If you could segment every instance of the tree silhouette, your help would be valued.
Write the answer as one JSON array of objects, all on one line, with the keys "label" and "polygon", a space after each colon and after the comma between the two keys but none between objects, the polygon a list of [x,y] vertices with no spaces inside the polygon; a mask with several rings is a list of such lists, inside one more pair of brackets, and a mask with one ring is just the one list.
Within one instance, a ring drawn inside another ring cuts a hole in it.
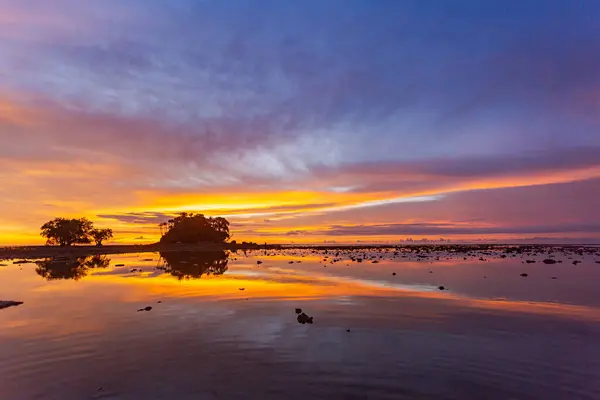
[{"label": "tree silhouette", "polygon": [[40,235],[47,239],[46,244],[51,245],[70,246],[76,244],[86,244],[94,241],[99,246],[105,240],[112,238],[112,229],[95,229],[92,222],[85,218],[76,219],[60,218],[56,218],[46,223],[42,226]]},{"label": "tree silhouette", "polygon": [[226,272],[228,268],[228,254],[224,251],[208,251],[196,252],[173,251],[169,252],[160,252],[162,264],[159,268],[176,277],[180,280],[185,279],[197,279],[204,275],[220,275]]},{"label": "tree silhouette", "polygon": [[166,222],[159,225],[163,234],[160,241],[162,243],[199,243],[203,242],[218,243],[222,243],[226,241],[230,238],[229,227],[229,223],[225,218],[219,217],[214,218],[212,217],[206,218],[203,214],[185,213],[181,213],[176,217]]},{"label": "tree silhouette", "polygon": [[86,276],[91,268],[104,268],[108,267],[110,263],[110,259],[102,255],[96,255],[92,256],[71,258],[49,258],[42,260],[36,261],[37,266],[36,273],[47,280],[53,280],[68,279],[79,280]]},{"label": "tree silhouette", "polygon": [[93,240],[96,244],[96,246],[102,246],[102,242],[105,240],[111,239],[113,237],[113,233],[112,229],[93,229],[90,233],[90,235]]},{"label": "tree silhouette", "polygon": [[89,232],[93,227],[93,223],[85,218],[77,219],[55,218],[55,219],[44,224],[41,228],[41,236],[47,238],[47,244],[57,244],[61,246],[69,246],[75,244],[90,243]]}]

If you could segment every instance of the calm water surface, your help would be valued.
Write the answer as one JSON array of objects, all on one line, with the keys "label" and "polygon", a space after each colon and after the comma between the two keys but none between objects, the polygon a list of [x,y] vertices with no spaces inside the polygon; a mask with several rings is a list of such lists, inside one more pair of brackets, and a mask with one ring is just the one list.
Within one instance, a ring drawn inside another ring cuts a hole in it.
[{"label": "calm water surface", "polygon": [[[522,256],[501,258],[496,254],[466,258],[445,254],[420,260],[387,252],[343,253],[290,250],[283,252],[237,254],[203,253],[152,253],[87,257],[74,260],[43,260],[0,267],[0,299],[24,301],[23,305],[0,310],[0,399],[490,399],[600,399],[600,266],[597,254],[569,257],[556,254],[565,263],[549,265],[540,262],[545,256],[527,257],[538,262],[524,265]],[[298,324],[295,307],[314,317],[314,324]],[[136,311],[150,305],[152,311]],[[573,266],[574,258],[583,262]]]}]

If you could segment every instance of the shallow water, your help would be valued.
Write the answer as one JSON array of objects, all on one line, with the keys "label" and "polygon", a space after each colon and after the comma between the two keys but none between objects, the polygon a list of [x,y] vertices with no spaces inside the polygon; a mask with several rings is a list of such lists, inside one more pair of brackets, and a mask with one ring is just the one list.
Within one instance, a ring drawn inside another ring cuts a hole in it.
[{"label": "shallow water", "polygon": [[[600,255],[553,254],[564,263],[548,265],[539,262],[549,255],[500,257],[497,253],[469,256],[440,253],[423,258],[384,251],[342,253],[305,250],[290,250],[282,252],[255,252],[246,254],[188,253],[115,255],[66,261],[48,260],[0,267],[0,299],[24,301],[22,305],[0,310],[0,399],[398,399],[431,398],[440,399],[599,399],[600,393],[600,293],[596,287],[600,279]],[[295,307],[314,317],[314,324],[298,324]],[[523,264],[524,259],[535,259],[537,263]],[[153,307],[151,311],[136,311],[147,306]]]}]

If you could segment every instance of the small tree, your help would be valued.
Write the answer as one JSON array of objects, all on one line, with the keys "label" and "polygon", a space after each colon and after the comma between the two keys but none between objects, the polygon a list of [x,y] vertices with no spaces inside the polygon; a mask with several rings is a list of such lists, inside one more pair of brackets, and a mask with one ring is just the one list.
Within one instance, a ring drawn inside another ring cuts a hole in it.
[{"label": "small tree", "polygon": [[96,244],[96,246],[102,246],[102,242],[110,239],[113,237],[113,233],[112,229],[94,229],[90,231],[90,235],[92,239]]},{"label": "small tree", "polygon": [[93,223],[85,218],[76,219],[57,218],[44,224],[41,228],[41,235],[47,239],[47,244],[51,245],[70,246],[74,244],[81,244],[90,243],[89,233],[93,228]]}]

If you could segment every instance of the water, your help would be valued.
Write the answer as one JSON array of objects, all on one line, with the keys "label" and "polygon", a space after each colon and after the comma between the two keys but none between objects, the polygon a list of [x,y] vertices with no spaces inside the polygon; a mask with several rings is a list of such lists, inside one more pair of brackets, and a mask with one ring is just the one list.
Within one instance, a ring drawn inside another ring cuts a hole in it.
[{"label": "water", "polygon": [[[22,305],[0,310],[0,399],[374,399],[599,399],[600,393],[600,298],[596,286],[600,279],[600,255],[554,254],[565,263],[548,265],[539,262],[548,255],[500,258],[500,253],[470,256],[440,253],[421,258],[379,251],[344,253],[290,250],[283,252],[238,254],[200,253],[150,253],[81,258],[77,260],[48,260],[0,267],[0,299],[25,301]],[[295,307],[314,317],[314,324],[298,324]],[[349,257],[372,257],[377,260],[352,261]],[[537,259],[537,263],[523,264],[523,259]],[[147,306],[153,307],[151,311],[136,311]],[[583,262],[572,266],[573,259]]]}]

